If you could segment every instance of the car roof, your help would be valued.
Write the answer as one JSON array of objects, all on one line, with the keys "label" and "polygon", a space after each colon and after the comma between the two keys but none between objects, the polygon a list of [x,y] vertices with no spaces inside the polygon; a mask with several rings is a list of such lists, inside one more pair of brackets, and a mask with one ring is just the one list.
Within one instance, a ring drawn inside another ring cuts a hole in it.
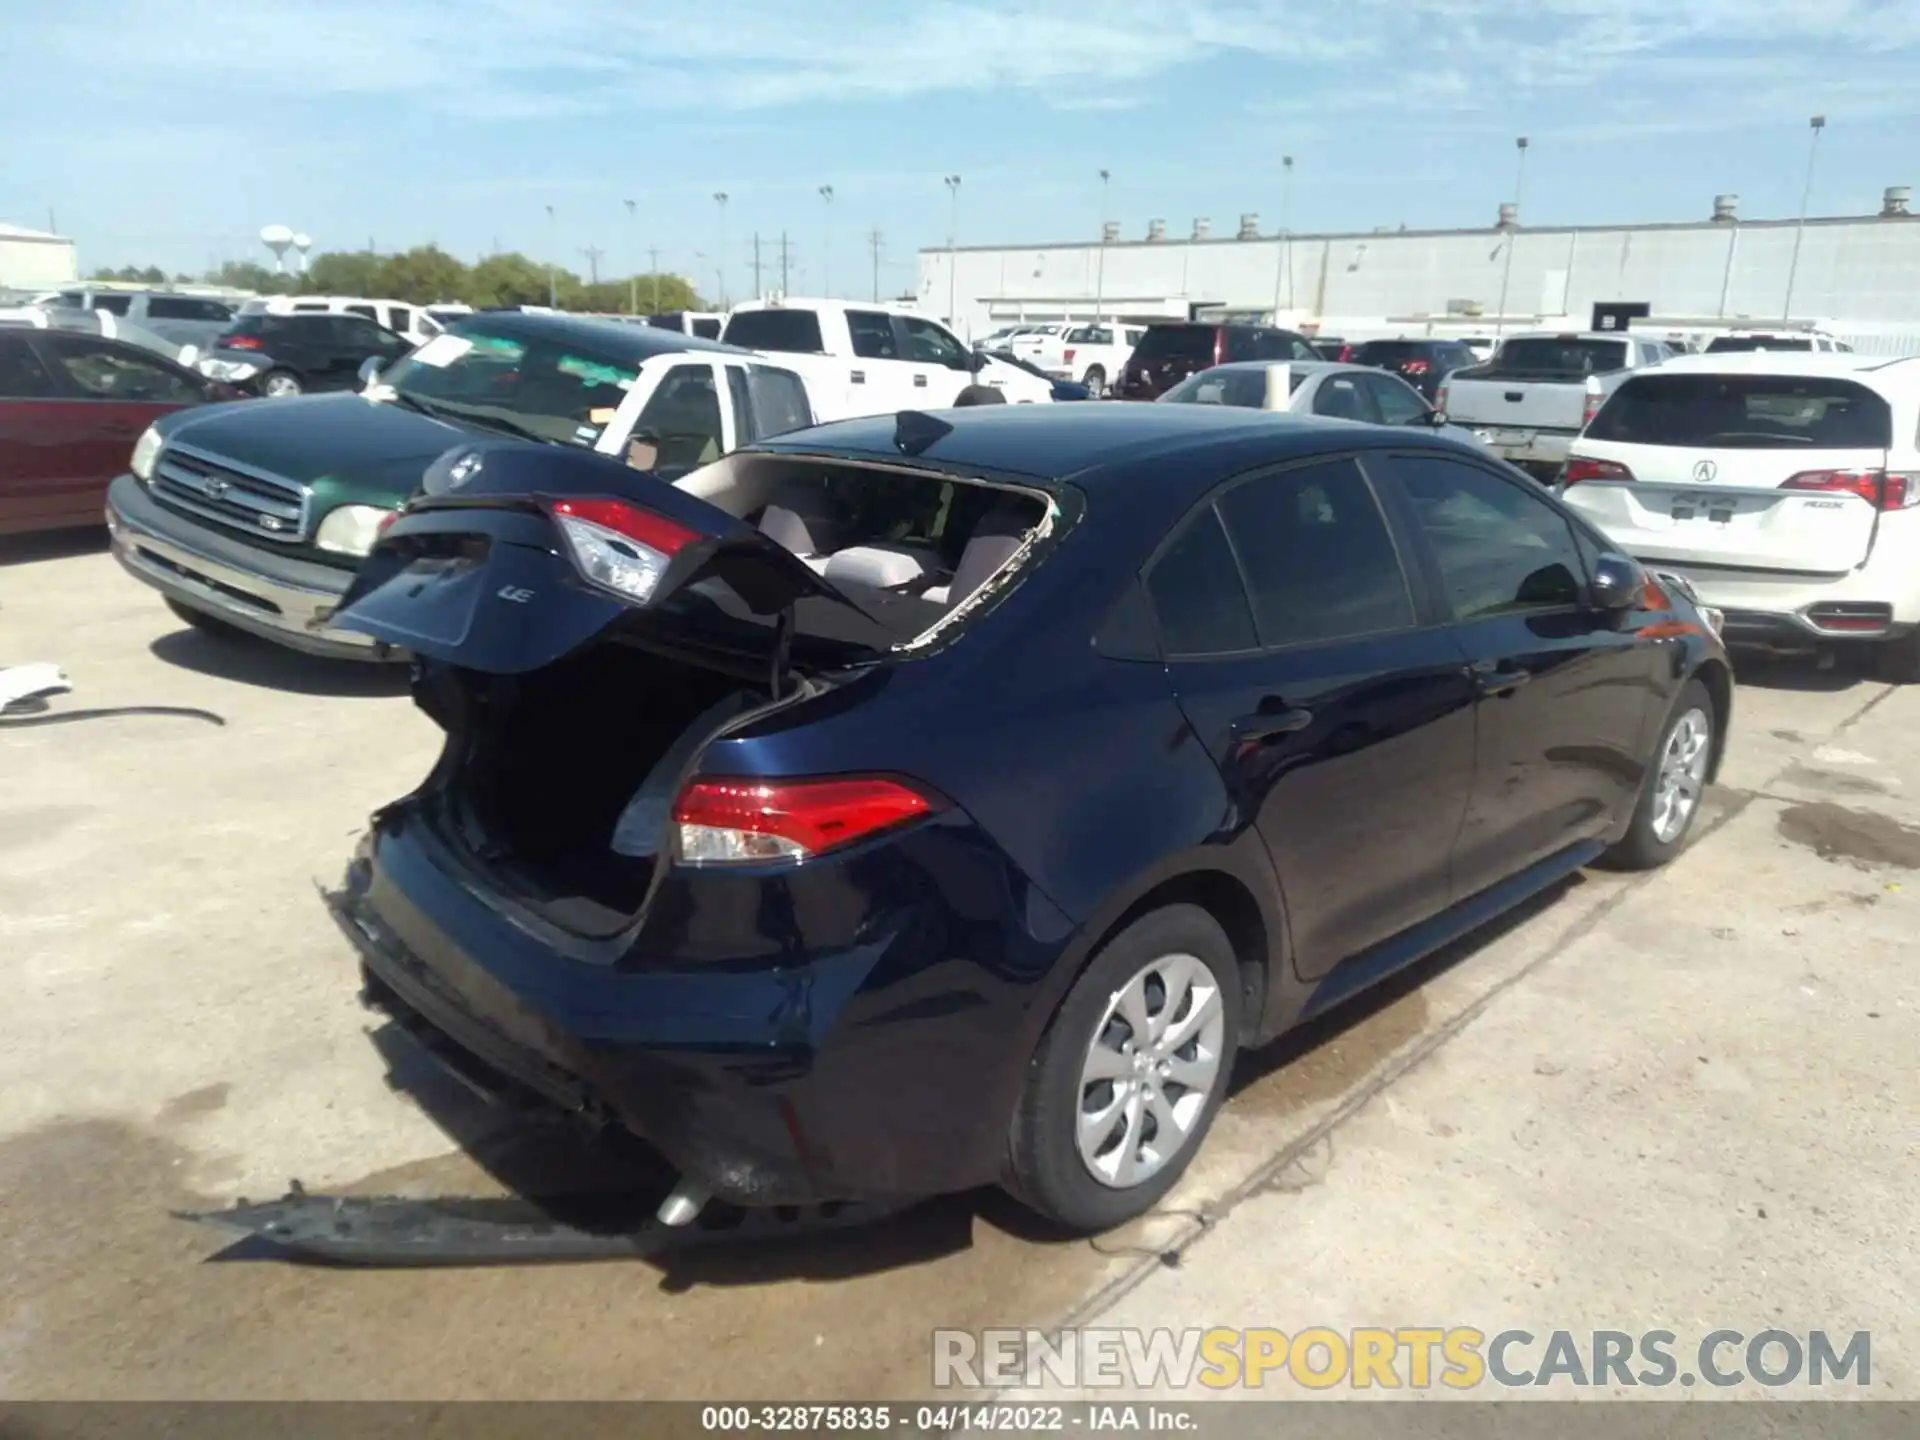
[{"label": "car roof", "polygon": [[1297,371],[1313,374],[1322,374],[1334,372],[1347,372],[1372,376],[1386,373],[1391,378],[1399,378],[1375,367],[1347,362],[1327,360],[1302,360],[1283,359],[1226,362],[1195,371],[1192,379],[1220,372],[1241,372],[1264,371],[1279,366],[1285,366]]},{"label": "car roof", "polygon": [[1911,357],[1892,358],[1845,352],[1795,351],[1749,351],[1741,350],[1675,356],[1658,367],[1662,373],[1679,372],[1759,373],[1824,375],[1883,370],[1915,363]]},{"label": "car roof", "polygon": [[[1321,453],[1391,445],[1401,449],[1411,445],[1468,453],[1460,441],[1407,429],[1227,406],[1117,402],[1109,403],[983,406],[927,413],[952,429],[916,449],[905,462],[956,471],[1073,482],[1097,488],[1125,476],[1149,478],[1155,485],[1177,485],[1197,493],[1228,476],[1253,467]],[[897,415],[883,415],[832,423],[765,442],[753,448],[787,453],[840,454],[901,460]]]},{"label": "car roof", "polygon": [[462,334],[474,329],[515,339],[572,339],[637,363],[658,355],[691,351],[712,352],[746,356],[756,352],[663,327],[632,324],[606,318],[549,312],[498,311],[459,317],[448,324],[449,333]]}]

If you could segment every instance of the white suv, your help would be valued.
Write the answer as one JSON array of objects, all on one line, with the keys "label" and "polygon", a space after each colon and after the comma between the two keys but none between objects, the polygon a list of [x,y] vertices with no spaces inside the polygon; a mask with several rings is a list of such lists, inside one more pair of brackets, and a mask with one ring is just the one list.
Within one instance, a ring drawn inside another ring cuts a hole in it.
[{"label": "white suv", "polygon": [[1920,358],[1889,360],[1841,353],[1743,352],[1680,357],[1628,378],[1608,399],[1570,449],[1563,479],[1565,500],[1597,523],[1626,552],[1690,579],[1705,604],[1724,611],[1726,639],[1793,649],[1845,641],[1876,641],[1886,679],[1920,684]]},{"label": "white suv", "polygon": [[417,345],[440,333],[444,327],[428,313],[427,308],[400,301],[347,296],[275,296],[246,302],[241,313],[297,314],[308,313],[352,314],[371,320]]},{"label": "white suv", "polygon": [[777,298],[740,304],[732,310],[721,338],[727,344],[778,356],[804,375],[820,420],[858,417],[908,409],[936,409],[983,402],[1034,403],[1051,402],[1051,383],[968,347],[940,323],[905,308],[819,299]]}]

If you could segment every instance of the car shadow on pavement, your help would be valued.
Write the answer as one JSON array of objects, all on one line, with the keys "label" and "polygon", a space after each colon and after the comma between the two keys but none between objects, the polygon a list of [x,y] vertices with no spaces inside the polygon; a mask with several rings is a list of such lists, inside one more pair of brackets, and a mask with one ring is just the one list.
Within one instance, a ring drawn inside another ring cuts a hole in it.
[{"label": "car shadow on pavement", "polygon": [[103,525],[0,537],[0,566],[69,558],[106,552],[108,546],[108,533]]},{"label": "car shadow on pavement", "polygon": [[390,697],[406,695],[409,684],[405,664],[382,664],[311,657],[247,635],[215,636],[187,627],[159,637],[150,646],[151,653],[163,662],[213,678],[298,694],[339,697]]},{"label": "car shadow on pavement", "polygon": [[1734,653],[1735,684],[1739,686],[1769,690],[1808,693],[1837,693],[1860,685],[1876,683],[1870,654],[1842,651],[1832,655],[1830,664],[1823,666],[1815,655],[1743,651]]}]

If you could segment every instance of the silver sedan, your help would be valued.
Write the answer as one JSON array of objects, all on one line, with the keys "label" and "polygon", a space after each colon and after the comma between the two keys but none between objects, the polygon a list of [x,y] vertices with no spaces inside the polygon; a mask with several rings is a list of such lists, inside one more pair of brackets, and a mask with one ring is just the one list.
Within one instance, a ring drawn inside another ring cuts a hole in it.
[{"label": "silver sedan", "polygon": [[1375,424],[1416,426],[1435,429],[1485,448],[1473,430],[1451,424],[1413,388],[1393,373],[1372,367],[1328,361],[1243,361],[1218,365],[1196,373],[1160,396],[1156,403],[1216,404],[1321,416]]}]

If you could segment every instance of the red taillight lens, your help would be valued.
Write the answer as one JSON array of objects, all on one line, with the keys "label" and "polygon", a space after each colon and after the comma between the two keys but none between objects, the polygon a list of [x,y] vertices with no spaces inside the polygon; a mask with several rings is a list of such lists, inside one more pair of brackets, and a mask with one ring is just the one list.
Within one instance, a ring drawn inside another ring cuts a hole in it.
[{"label": "red taillight lens", "polygon": [[1801,472],[1789,478],[1781,488],[1855,494],[1882,511],[1904,509],[1920,498],[1920,476],[1901,472],[1891,472],[1875,469],[1825,470]]},{"label": "red taillight lens", "polygon": [[264,349],[263,341],[258,337],[250,335],[238,335],[225,338],[218,342],[218,348],[223,348],[237,350],[259,350]]},{"label": "red taillight lens", "polygon": [[1064,363],[1069,365],[1073,362],[1076,351],[1072,348],[1067,348],[1064,352]]},{"label": "red taillight lens", "polygon": [[791,781],[750,779],[707,779],[690,782],[673,807],[680,861],[691,866],[801,861],[928,815],[941,808],[931,797],[900,781],[878,777]]},{"label": "red taillight lens", "polygon": [[1409,375],[1422,375],[1428,373],[1430,367],[1428,361],[1417,359],[1404,362],[1401,373]]},{"label": "red taillight lens", "polygon": [[1606,398],[1596,386],[1590,385],[1586,393],[1582,418],[1582,429],[1589,425],[1603,405]]},{"label": "red taillight lens", "polygon": [[1612,461],[1583,458],[1576,458],[1568,460],[1563,477],[1563,483],[1569,485],[1583,481],[1633,481],[1635,478],[1628,466]]},{"label": "red taillight lens", "polygon": [[1342,345],[1338,353],[1338,363],[1352,363],[1354,359],[1354,348],[1350,345]]},{"label": "red taillight lens", "polygon": [[644,603],[650,600],[672,556],[699,538],[698,533],[656,514],[616,499],[578,498],[548,502],[547,507],[567,543],[573,564],[585,580],[626,600]]}]

